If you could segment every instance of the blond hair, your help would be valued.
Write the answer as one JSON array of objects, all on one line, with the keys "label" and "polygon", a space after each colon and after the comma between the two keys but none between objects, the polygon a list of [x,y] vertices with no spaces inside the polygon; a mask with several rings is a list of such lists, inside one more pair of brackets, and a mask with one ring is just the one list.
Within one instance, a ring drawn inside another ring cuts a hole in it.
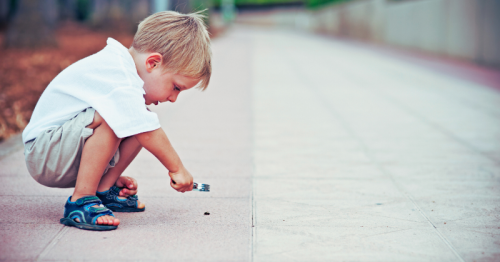
[{"label": "blond hair", "polygon": [[151,15],[142,21],[139,25],[133,41],[132,46],[137,52],[158,52],[163,56],[162,60],[163,70],[181,74],[185,76],[201,80],[198,87],[205,91],[209,83],[211,75],[211,56],[210,39],[207,27],[203,20],[206,17],[200,13],[204,11],[188,14],[183,14],[173,11],[163,11]]}]

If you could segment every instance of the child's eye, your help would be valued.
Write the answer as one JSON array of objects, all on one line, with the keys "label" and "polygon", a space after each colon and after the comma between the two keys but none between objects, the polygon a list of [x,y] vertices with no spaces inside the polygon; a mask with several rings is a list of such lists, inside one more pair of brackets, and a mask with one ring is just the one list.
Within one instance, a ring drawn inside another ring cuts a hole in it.
[{"label": "child's eye", "polygon": [[174,86],[174,90],[179,91],[181,90],[176,86]]}]

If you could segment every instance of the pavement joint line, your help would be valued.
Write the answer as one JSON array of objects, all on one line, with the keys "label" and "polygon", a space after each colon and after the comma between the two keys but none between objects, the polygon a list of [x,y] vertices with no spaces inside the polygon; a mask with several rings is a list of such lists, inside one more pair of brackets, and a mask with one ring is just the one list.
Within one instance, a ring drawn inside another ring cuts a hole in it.
[{"label": "pavement joint line", "polygon": [[[251,233],[252,241],[250,241],[251,245],[250,252],[250,261],[254,261],[254,247],[256,247],[256,240],[257,242],[256,233],[257,228],[256,223],[256,215],[257,217],[256,210],[256,200],[254,196],[255,182],[254,176],[255,172],[254,173],[255,167],[255,159],[256,158],[252,157],[252,180],[251,187],[252,185],[251,192],[251,205],[252,211],[251,209],[252,214],[251,221]],[[254,145],[252,151],[252,155],[253,157],[256,151],[255,146],[254,140],[255,142],[255,134],[253,134],[252,144]]]},{"label": "pavement joint line", "polygon": [[[374,157],[371,151],[367,146],[363,139],[356,133],[345,119],[326,99],[316,84],[309,84],[314,82],[307,75],[303,73],[303,70],[299,70],[296,68],[294,68],[297,75],[301,75],[300,79],[306,79],[310,81],[302,81],[305,86],[312,86],[312,89],[316,92],[313,92],[326,109],[330,109],[328,111],[332,116],[334,118],[341,122],[343,126],[346,130],[354,139],[358,141],[363,149],[364,152],[371,162],[376,165],[378,169],[390,179],[398,190],[409,199],[415,207],[419,212],[427,221],[431,225],[435,232],[446,246],[447,246],[461,262],[465,262],[464,260],[456,250],[456,248],[449,242],[445,236],[441,234],[437,228],[430,220],[421,209],[414,200],[408,192],[406,192],[400,183],[395,180],[391,173],[386,170],[381,163],[378,162]],[[288,60],[292,60],[293,55],[294,54],[289,54],[282,57],[288,57]],[[294,64],[293,61],[290,61],[290,64]],[[284,53],[290,53],[285,50]],[[294,63],[297,64],[301,63]]]},{"label": "pavement joint line", "polygon": [[407,194],[408,200],[409,198],[420,213],[427,221],[429,224],[433,226],[434,230],[436,233],[441,239],[451,250],[455,255],[461,262],[465,262],[464,260],[458,253],[454,247],[448,240],[438,229],[420,208],[416,203],[412,196],[408,193],[404,191],[403,190],[404,194]]},{"label": "pavement joint line", "polygon": [[250,70],[252,70],[248,74],[252,76],[249,85],[249,106],[247,109],[250,113],[250,124],[248,128],[249,130],[249,136],[250,142],[247,148],[250,150],[250,161],[251,165],[250,178],[251,182],[250,197],[249,197],[251,209],[251,221],[250,233],[251,239],[249,242],[250,247],[249,250],[249,255],[250,261],[254,261],[254,248],[256,245],[256,221],[256,209],[255,205],[256,203],[254,195],[255,183],[254,177],[256,168],[256,158],[255,156],[257,151],[255,131],[255,108],[254,97],[255,99],[254,90],[254,68],[253,66],[255,58],[255,40],[251,40],[249,44],[249,48],[250,58],[247,62],[250,64]]},{"label": "pavement joint line", "polygon": [[[257,231],[256,218],[256,201],[253,197],[253,194],[252,196],[252,225],[251,230],[252,228],[252,233],[251,238],[252,236],[252,242],[251,240],[252,246],[250,251],[251,253],[251,261],[254,261],[254,255],[255,251],[254,249],[256,246],[256,242],[257,240],[256,235]],[[253,184],[252,187],[252,191],[254,187],[254,185]]]},{"label": "pavement joint line", "polygon": [[255,233],[255,226],[254,221],[255,213],[253,193],[253,182],[252,184],[252,194],[249,200],[251,208],[250,214],[251,216],[250,221],[250,225],[249,232],[252,239],[252,241],[249,241],[249,255],[250,261],[254,261],[254,257],[253,256],[254,252],[253,248],[255,245],[256,238],[253,236],[255,236],[254,231]]},{"label": "pavement joint line", "polygon": [[62,226],[61,230],[57,233],[51,241],[38,256],[35,260],[36,261],[42,261],[44,258],[52,249],[64,235],[69,229],[69,227],[67,226]]}]

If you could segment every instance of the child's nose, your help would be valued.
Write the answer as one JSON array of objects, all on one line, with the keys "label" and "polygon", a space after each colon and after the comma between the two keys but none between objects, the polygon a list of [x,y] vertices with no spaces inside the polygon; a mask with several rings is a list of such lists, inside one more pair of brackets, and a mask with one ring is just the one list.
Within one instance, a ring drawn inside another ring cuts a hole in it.
[{"label": "child's nose", "polygon": [[170,102],[173,103],[177,100],[178,94],[174,94],[170,96],[169,99]]}]

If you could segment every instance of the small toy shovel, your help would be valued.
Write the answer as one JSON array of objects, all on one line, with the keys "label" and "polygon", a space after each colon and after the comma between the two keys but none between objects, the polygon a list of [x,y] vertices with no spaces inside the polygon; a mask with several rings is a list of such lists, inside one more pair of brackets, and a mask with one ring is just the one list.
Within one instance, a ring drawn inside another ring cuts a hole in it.
[{"label": "small toy shovel", "polygon": [[192,191],[206,192],[210,192],[210,185],[206,184],[199,184],[195,182],[193,183],[193,187]]}]

